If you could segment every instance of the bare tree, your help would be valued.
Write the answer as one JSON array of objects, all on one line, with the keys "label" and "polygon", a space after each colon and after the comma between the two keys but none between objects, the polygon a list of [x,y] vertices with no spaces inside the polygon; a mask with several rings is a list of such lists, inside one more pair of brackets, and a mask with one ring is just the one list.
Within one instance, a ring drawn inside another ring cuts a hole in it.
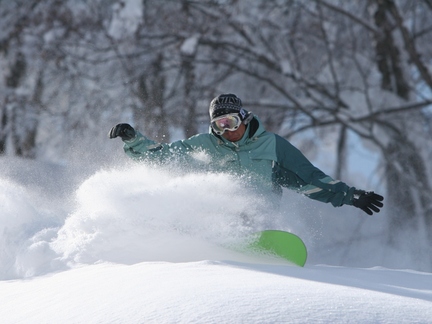
[{"label": "bare tree", "polygon": [[5,10],[2,14],[4,17],[3,22],[9,25],[5,27],[5,36],[0,42],[0,53],[3,64],[6,67],[3,81],[4,89],[0,93],[0,102],[1,122],[2,128],[0,132],[0,154],[7,153],[7,142],[12,143],[15,154],[22,157],[33,158],[36,156],[36,143],[38,114],[40,109],[38,100],[42,89],[41,83],[37,82],[36,85],[29,84],[28,77],[31,73],[25,51],[24,39],[30,18],[26,10],[31,10],[37,4],[34,2],[23,4],[19,2],[4,4]]}]

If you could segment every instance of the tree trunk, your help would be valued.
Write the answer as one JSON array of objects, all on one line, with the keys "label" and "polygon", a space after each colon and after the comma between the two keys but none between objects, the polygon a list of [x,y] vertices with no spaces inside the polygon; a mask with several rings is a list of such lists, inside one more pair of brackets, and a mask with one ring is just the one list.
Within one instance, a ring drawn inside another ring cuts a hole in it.
[{"label": "tree trunk", "polygon": [[187,138],[188,138],[194,135],[198,132],[196,120],[196,101],[192,94],[192,90],[195,84],[195,80],[194,67],[192,63],[192,58],[194,57],[183,55],[182,63],[182,67],[184,75],[184,106],[186,113],[186,122],[184,122],[184,130]]},{"label": "tree trunk", "polygon": [[139,78],[138,85],[138,97],[143,105],[139,107],[135,107],[134,112],[134,118],[138,128],[143,124],[143,131],[147,136],[160,142],[169,142],[170,138],[168,124],[166,114],[164,107],[164,96],[166,84],[164,75],[163,74],[163,56],[160,52],[148,71],[144,72]]},{"label": "tree trunk", "polygon": [[393,38],[393,23],[389,20],[393,6],[392,1],[386,0],[378,0],[377,9],[374,15],[375,23],[381,32],[375,35],[376,43],[375,47],[376,53],[376,59],[377,65],[382,77],[381,85],[382,89],[396,93],[400,97],[407,100],[409,96],[409,86],[405,79],[402,67],[402,63],[400,57],[400,51]]}]

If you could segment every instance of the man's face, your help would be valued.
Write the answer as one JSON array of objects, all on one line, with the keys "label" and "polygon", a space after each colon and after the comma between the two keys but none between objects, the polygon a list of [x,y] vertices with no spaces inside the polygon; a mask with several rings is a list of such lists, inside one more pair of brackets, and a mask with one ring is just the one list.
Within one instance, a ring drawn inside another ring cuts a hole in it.
[{"label": "man's face", "polygon": [[225,138],[227,140],[231,142],[236,142],[240,140],[243,136],[245,132],[247,126],[242,123],[236,130],[232,131],[225,131],[221,136]]}]

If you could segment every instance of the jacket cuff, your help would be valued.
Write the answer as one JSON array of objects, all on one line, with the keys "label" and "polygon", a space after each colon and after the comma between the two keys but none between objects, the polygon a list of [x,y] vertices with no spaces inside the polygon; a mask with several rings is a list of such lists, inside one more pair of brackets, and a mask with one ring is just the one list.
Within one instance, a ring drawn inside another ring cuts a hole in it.
[{"label": "jacket cuff", "polygon": [[354,187],[350,187],[345,196],[343,200],[343,205],[353,205],[353,201],[354,191],[357,189]]}]

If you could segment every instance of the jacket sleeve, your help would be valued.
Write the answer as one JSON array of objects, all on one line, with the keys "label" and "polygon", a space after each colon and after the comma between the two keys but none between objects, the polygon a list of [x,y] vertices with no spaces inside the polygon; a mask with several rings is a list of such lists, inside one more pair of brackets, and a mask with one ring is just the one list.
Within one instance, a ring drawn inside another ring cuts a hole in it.
[{"label": "jacket sleeve", "polygon": [[177,159],[188,159],[188,153],[193,150],[189,140],[182,140],[167,144],[158,143],[148,138],[139,132],[137,130],[135,138],[129,141],[125,140],[123,148],[126,154],[134,160],[164,163]]},{"label": "jacket sleeve", "polygon": [[286,140],[276,134],[276,153],[277,159],[274,174],[275,182],[282,186],[296,190],[312,199],[327,203],[330,202],[333,206],[352,205],[353,192],[356,189],[338,180],[334,180],[312,164],[301,152]]}]

